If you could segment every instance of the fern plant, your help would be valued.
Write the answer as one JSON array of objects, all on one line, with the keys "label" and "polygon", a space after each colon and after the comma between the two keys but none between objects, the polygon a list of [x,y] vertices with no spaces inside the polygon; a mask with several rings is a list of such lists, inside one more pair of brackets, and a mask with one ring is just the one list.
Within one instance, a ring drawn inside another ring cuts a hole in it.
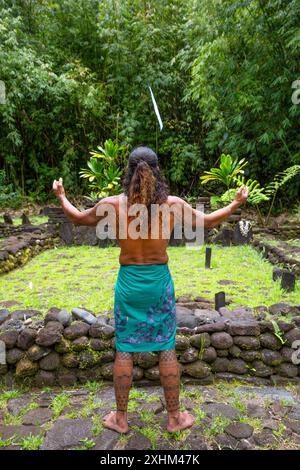
[{"label": "fern plant", "polygon": [[244,176],[238,176],[233,178],[236,188],[231,188],[226,191],[220,196],[215,196],[211,197],[211,203],[225,205],[230,203],[234,198],[238,188],[243,185],[249,187],[249,195],[247,201],[249,204],[255,206],[259,218],[262,224],[263,223],[263,219],[260,211],[258,205],[270,199],[268,195],[265,192],[265,188],[260,186],[260,183],[256,180],[248,179],[247,181]]},{"label": "fern plant", "polygon": [[[256,180],[251,178],[247,180],[243,174],[243,168],[247,163],[243,159],[238,162],[237,159],[233,161],[231,156],[222,154],[220,168],[213,168],[200,178],[203,184],[212,181],[217,181],[221,182],[227,186],[227,190],[220,196],[215,196],[211,197],[211,203],[224,205],[229,203],[234,199],[237,189],[243,185],[249,187],[249,195],[247,201],[249,204],[255,206],[258,216],[262,225],[267,225],[269,221],[270,217],[279,188],[280,189],[293,178],[300,174],[300,165],[294,165],[275,175],[274,179],[264,187]],[[265,221],[259,208],[260,204],[271,201]]]},{"label": "fern plant", "polygon": [[274,335],[279,339],[282,345],[283,345],[287,342],[286,341],[283,337],[283,333],[279,326],[275,320],[271,320],[271,321],[273,328]]},{"label": "fern plant", "polygon": [[239,176],[234,178],[237,188],[238,188],[243,185],[248,187],[249,189],[249,195],[246,201],[253,205],[257,205],[269,200],[269,196],[265,193],[265,188],[261,186],[259,182],[256,180],[251,179],[245,180],[245,176],[241,177]]},{"label": "fern plant", "polygon": [[300,174],[300,165],[294,165],[289,167],[283,171],[276,174],[272,182],[267,185],[265,191],[268,196],[272,198],[269,210],[266,219],[266,224],[268,223],[270,216],[278,190],[284,186],[288,182],[293,178]]}]

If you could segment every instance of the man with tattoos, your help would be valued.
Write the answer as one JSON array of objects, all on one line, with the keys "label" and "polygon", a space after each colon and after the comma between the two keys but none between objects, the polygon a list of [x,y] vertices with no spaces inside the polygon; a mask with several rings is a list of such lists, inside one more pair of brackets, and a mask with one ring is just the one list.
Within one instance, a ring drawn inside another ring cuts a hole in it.
[{"label": "man with tattoos", "polygon": [[[160,379],[164,392],[168,416],[167,431],[173,432],[185,429],[193,425],[194,417],[186,411],[180,411],[179,399],[180,389],[180,372],[175,350],[176,328],[176,318],[174,284],[168,266],[167,248],[169,236],[183,212],[187,211],[189,216],[184,218],[184,224],[189,223],[193,227],[213,227],[225,220],[242,204],[246,201],[249,188],[242,186],[237,192],[234,200],[225,207],[206,215],[194,209],[181,198],[170,195],[159,168],[157,155],[149,148],[141,146],[133,150],[129,157],[127,170],[123,183],[123,193],[117,196],[113,196],[102,199],[91,209],[80,211],[71,204],[66,197],[61,178],[53,183],[53,190],[60,202],[65,214],[74,224],[97,225],[104,219],[104,215],[111,207],[116,215],[114,228],[120,248],[120,267],[115,289],[114,306],[116,342],[116,354],[113,373],[117,410],[108,414],[104,419],[104,426],[124,434],[128,431],[127,410],[130,387],[132,383],[133,365],[133,352],[158,351]],[[160,215],[154,219],[157,207],[171,208],[167,224]],[[131,222],[135,219],[134,215],[144,213],[139,221],[140,235],[133,231]],[[145,219],[144,231],[141,237],[141,227]],[[137,205],[138,211],[131,211]]]}]

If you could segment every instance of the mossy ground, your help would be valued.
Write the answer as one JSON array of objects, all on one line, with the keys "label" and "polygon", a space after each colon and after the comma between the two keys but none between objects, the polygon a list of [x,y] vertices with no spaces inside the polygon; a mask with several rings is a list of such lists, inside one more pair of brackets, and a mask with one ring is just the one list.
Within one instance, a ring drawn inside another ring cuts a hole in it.
[{"label": "mossy ground", "polygon": [[[251,427],[254,439],[250,439],[252,448],[263,449],[299,449],[299,436],[295,431],[295,417],[299,411],[299,386],[292,384],[285,387],[259,387],[245,384],[241,381],[225,382],[216,381],[214,384],[206,386],[182,385],[181,394],[181,407],[192,412],[196,419],[194,427],[182,432],[170,433],[166,431],[166,411],[161,387],[132,387],[130,394],[129,409],[129,422],[131,430],[128,436],[117,436],[111,448],[124,449],[131,437],[142,434],[148,441],[148,447],[154,450],[160,448],[189,450],[192,445],[205,442],[208,449],[232,448],[237,449],[240,441],[231,438],[227,445],[224,440],[228,439],[227,426],[232,423],[245,423]],[[61,426],[57,427],[58,423],[73,421],[76,429],[77,442],[72,444],[71,448],[90,450],[97,445],[106,445],[106,441],[111,435],[103,425],[103,416],[114,407],[114,391],[110,385],[94,382],[89,382],[83,386],[37,390],[35,389],[17,388],[9,390],[4,388],[0,389],[0,448],[8,449],[20,448],[26,450],[38,450],[44,443],[46,449],[53,438],[57,441],[57,448],[63,444],[55,438],[56,432],[63,433]],[[22,435],[22,431],[27,430],[24,422],[34,409],[36,414],[35,434]],[[47,417],[41,424],[38,417],[44,415],[45,407],[49,410]],[[86,421],[90,421],[90,435],[86,438]],[[235,417],[226,416],[229,410]],[[256,437],[260,439],[258,445]],[[49,432],[52,438],[47,437]],[[220,443],[220,435],[223,439]]]},{"label": "mossy ground", "polygon": [[[113,291],[119,266],[118,261],[119,248],[112,247],[103,249],[87,246],[78,247],[60,247],[45,251],[33,259],[23,267],[10,272],[0,277],[0,300],[17,300],[19,304],[18,308],[36,308],[45,313],[49,308],[54,306],[70,310],[75,307],[84,307],[96,313],[111,309],[113,305]],[[272,281],[272,265],[250,246],[228,247],[212,246],[212,269],[204,269],[205,245],[198,249],[188,249],[184,247],[172,247],[168,248],[170,269],[174,279],[177,296],[189,293],[213,300],[215,293],[222,290],[232,301],[231,307],[242,305],[254,306],[268,305],[282,300],[300,304],[300,285],[298,281],[295,292],[287,293],[281,291],[279,281]]]}]

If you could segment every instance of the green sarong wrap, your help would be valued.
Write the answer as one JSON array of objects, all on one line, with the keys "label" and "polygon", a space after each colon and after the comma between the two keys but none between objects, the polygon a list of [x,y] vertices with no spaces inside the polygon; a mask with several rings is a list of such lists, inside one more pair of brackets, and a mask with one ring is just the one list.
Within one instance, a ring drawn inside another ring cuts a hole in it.
[{"label": "green sarong wrap", "polygon": [[167,350],[175,347],[176,329],[176,317],[174,284],[167,264],[154,264],[150,265],[120,265],[115,291],[114,308],[115,322],[116,350],[122,352],[135,352]]}]

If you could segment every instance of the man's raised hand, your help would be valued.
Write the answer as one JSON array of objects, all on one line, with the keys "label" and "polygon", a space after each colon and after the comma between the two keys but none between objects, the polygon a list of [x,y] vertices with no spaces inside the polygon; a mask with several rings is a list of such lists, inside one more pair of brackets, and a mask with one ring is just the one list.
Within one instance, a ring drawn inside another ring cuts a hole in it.
[{"label": "man's raised hand", "polygon": [[238,190],[235,196],[235,201],[241,204],[245,203],[248,197],[249,193],[249,189],[248,187],[243,185]]},{"label": "man's raised hand", "polygon": [[61,177],[60,177],[58,181],[56,180],[53,181],[53,191],[57,198],[61,199],[64,195],[65,197],[65,191],[63,185],[63,181]]}]

